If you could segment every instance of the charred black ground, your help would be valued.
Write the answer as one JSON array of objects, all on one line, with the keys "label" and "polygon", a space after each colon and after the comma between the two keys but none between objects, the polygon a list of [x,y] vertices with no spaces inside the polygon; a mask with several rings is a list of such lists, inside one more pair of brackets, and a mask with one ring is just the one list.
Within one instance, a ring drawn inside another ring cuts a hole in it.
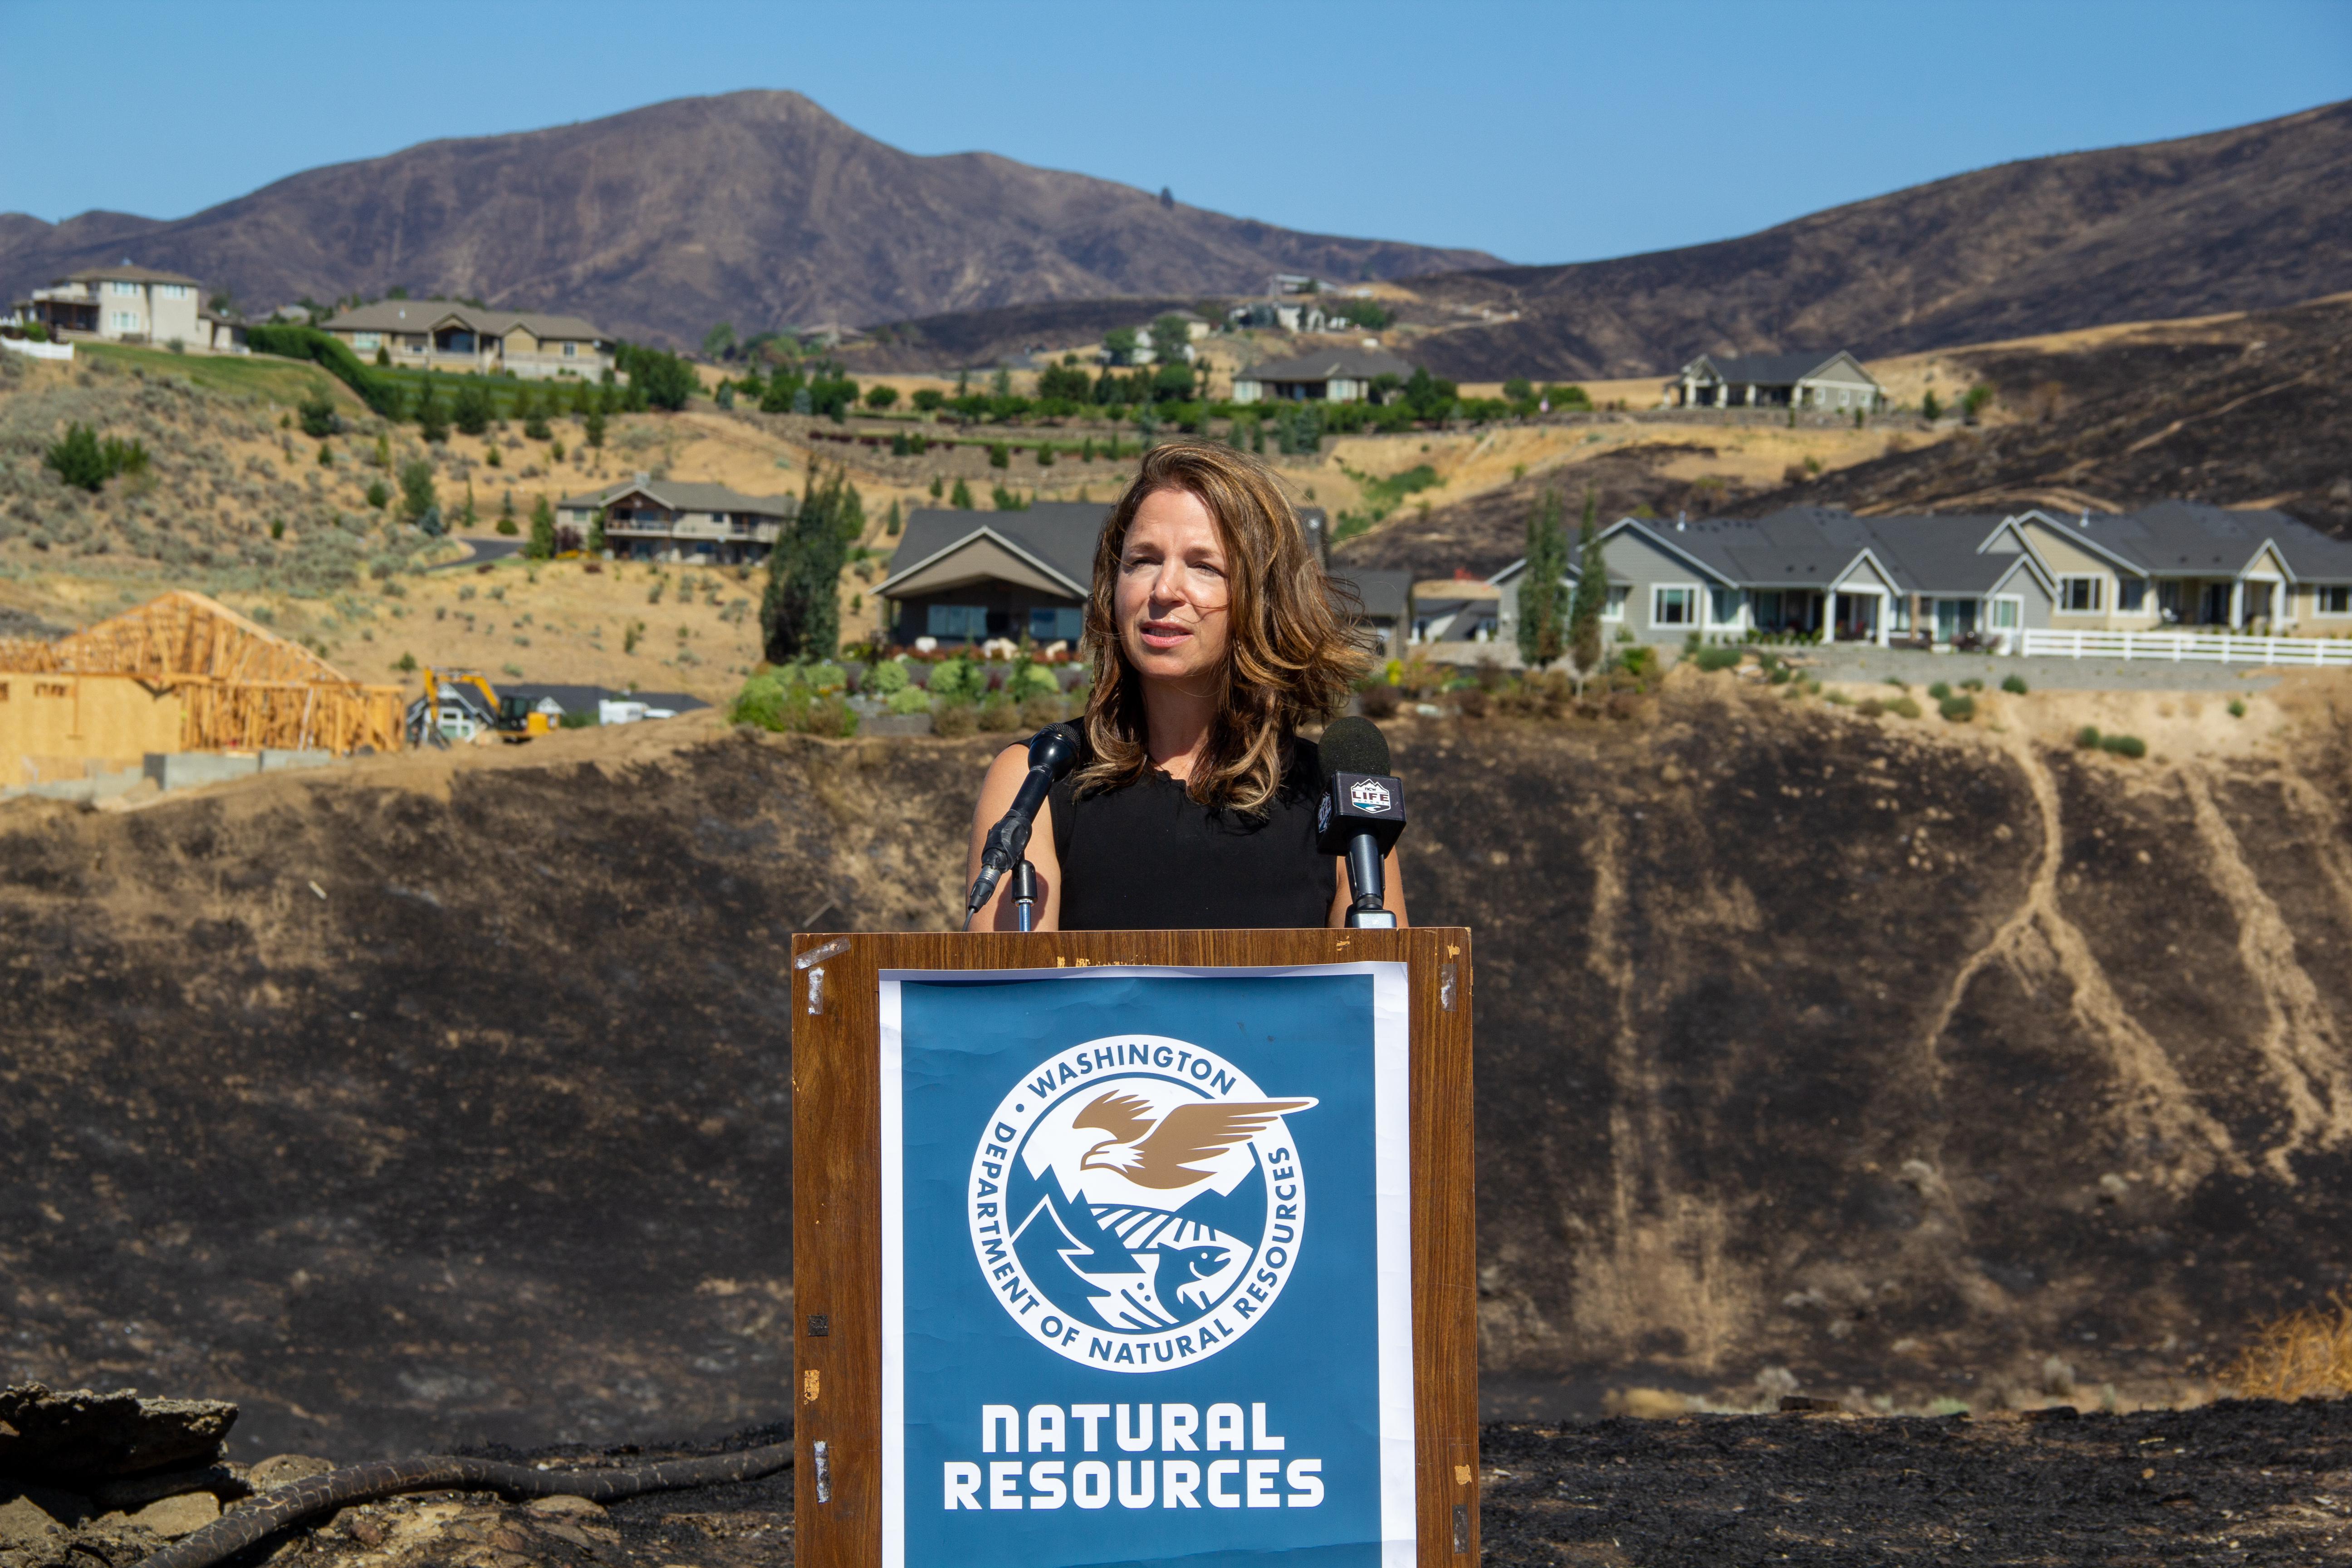
[{"label": "charred black ground", "polygon": [[[2347,1280],[2352,896],[2343,718],[2323,700],[2269,718],[2288,738],[2229,758],[2129,764],[2054,745],[2053,712],[1989,693],[1969,732],[1757,694],[1716,676],[1677,684],[1654,716],[1624,725],[1397,724],[1391,741],[1416,798],[1405,876],[1415,919],[1475,928],[1484,1386],[1490,1415],[1553,1418],[1693,1395],[1738,1408],[1795,1388],[1863,1403],[2001,1405],[2199,1398],[2248,1321]],[[490,766],[389,760],[340,776],[279,777],[118,816],[20,804],[0,824],[0,1371],[13,1377],[236,1399],[233,1458],[296,1449],[347,1460],[480,1442],[609,1444],[723,1432],[782,1414],[791,1357],[786,937],[793,929],[942,928],[953,918],[969,793],[991,742],[688,739],[565,736]]]}]

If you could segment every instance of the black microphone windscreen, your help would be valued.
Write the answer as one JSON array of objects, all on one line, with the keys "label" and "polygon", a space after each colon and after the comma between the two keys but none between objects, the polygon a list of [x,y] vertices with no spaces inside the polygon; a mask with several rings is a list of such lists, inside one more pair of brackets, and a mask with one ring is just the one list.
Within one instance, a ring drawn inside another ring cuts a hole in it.
[{"label": "black microphone windscreen", "polygon": [[1351,716],[1337,720],[1327,728],[1319,744],[1321,768],[1327,783],[1337,772],[1386,775],[1391,773],[1390,747],[1379,729],[1368,720]]},{"label": "black microphone windscreen", "polygon": [[1032,768],[1045,766],[1057,782],[1067,773],[1079,754],[1082,745],[1081,737],[1074,725],[1057,722],[1039,731],[1029,742],[1028,756]]}]

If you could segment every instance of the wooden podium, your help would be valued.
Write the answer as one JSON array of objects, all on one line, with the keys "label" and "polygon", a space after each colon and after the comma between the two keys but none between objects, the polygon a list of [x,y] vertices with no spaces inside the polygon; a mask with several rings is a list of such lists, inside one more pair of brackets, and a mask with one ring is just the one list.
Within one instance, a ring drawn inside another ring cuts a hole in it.
[{"label": "wooden podium", "polygon": [[[1410,1089],[1411,1502],[1414,1562],[1425,1566],[1478,1560],[1478,1436],[1470,935],[1464,928],[1392,931],[1209,931],[1043,933],[797,934],[793,941],[793,1116],[796,1560],[805,1568],[876,1568],[884,1562],[884,1177],[883,971],[1061,971],[1113,966],[1266,970],[1326,965],[1403,964]],[[1157,1512],[1132,1516],[1139,1526],[1164,1522]]]}]

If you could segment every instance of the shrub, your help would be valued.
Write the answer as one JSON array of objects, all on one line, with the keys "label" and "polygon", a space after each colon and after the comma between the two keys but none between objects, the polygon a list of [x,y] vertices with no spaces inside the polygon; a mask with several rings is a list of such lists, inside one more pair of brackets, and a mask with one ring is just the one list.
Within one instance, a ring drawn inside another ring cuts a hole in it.
[{"label": "shrub", "polygon": [[1053,669],[1045,665],[1030,662],[1023,662],[1015,666],[1007,679],[1006,686],[1017,698],[1024,700],[1034,696],[1047,696],[1058,699],[1061,693],[1060,684]]},{"label": "shrub", "polygon": [[1359,698],[1364,716],[1376,720],[1390,719],[1397,712],[1401,700],[1400,695],[1395,689],[1382,682],[1376,682],[1362,690]]},{"label": "shrub", "polygon": [[1005,468],[1009,467],[1010,448],[1005,443],[993,443],[989,448],[988,465],[996,468]]},{"label": "shrub", "polygon": [[1984,682],[1979,679],[1971,678],[1961,681],[1961,689],[1972,693],[1980,693],[1985,689]]},{"label": "shrub", "polygon": [[865,690],[869,695],[886,698],[910,688],[912,682],[905,665],[897,659],[887,659],[875,664],[866,677]]},{"label": "shrub", "polygon": [[2137,736],[2109,734],[2101,737],[2098,746],[2109,753],[2131,759],[2138,759],[2146,756],[2147,744]]},{"label": "shrub", "polygon": [[986,688],[986,676],[969,659],[958,657],[940,661],[931,668],[928,684],[930,697],[949,702],[974,700]]},{"label": "shrub", "polygon": [[1916,701],[1906,694],[1887,700],[1883,705],[1885,711],[1893,713],[1904,718],[1915,720],[1920,717],[1922,710]]},{"label": "shrub", "polygon": [[1939,680],[1928,685],[1927,695],[1932,699],[1940,702],[1951,697],[1952,690],[1948,683]]},{"label": "shrub", "polygon": [[323,439],[339,432],[341,426],[331,398],[321,389],[305,397],[297,408],[301,429],[313,439]]},{"label": "shrub", "polygon": [[1824,693],[1824,700],[1832,704],[1843,706],[1853,704],[1853,700],[1843,691],[1833,689]]},{"label": "shrub", "polygon": [[1903,681],[1899,677],[1890,675],[1885,678],[1884,683],[1907,693],[1909,689],[1906,682]]},{"label": "shrub", "polygon": [[2242,718],[2246,710],[2246,706],[2242,700],[2233,698],[2227,705],[2227,710],[2232,718]]},{"label": "shrub", "polygon": [[931,700],[928,692],[920,688],[907,683],[889,692],[885,700],[885,706],[893,715],[909,715],[929,711]]},{"label": "shrub", "polygon": [[2026,694],[2029,689],[2028,684],[2021,676],[2011,674],[2003,679],[2000,686],[2003,691],[2020,695]]},{"label": "shrub", "polygon": [[1740,648],[1726,647],[1713,647],[1700,649],[1695,657],[1696,667],[1703,671],[1717,671],[1735,668],[1741,663],[1744,656]]},{"label": "shrub", "polygon": [[2221,1379],[2242,1397],[2288,1400],[2352,1394],[2352,1301],[2339,1289],[2323,1305],[2307,1306],[2260,1326]]},{"label": "shrub", "polygon": [[1859,700],[1855,705],[1857,713],[1862,717],[1874,718],[1880,716],[1885,710],[1885,705],[1875,697],[1867,697]]},{"label": "shrub", "polygon": [[2095,749],[2100,746],[2102,738],[2096,726],[2085,725],[2076,731],[2075,745],[2082,749]]},{"label": "shrub", "polygon": [[990,694],[980,705],[977,719],[979,729],[988,732],[1006,732],[1018,729],[1021,720],[1019,705],[1007,694],[1000,690]]},{"label": "shrub", "polygon": [[106,481],[121,474],[144,472],[150,458],[142,442],[109,437],[101,442],[91,428],[73,422],[64,437],[45,450],[42,463],[56,471],[64,483],[96,493]]},{"label": "shrub", "polygon": [[1034,730],[1060,721],[1065,715],[1065,704],[1057,690],[1054,695],[1033,692],[1019,701],[1019,712],[1022,728]]},{"label": "shrub", "polygon": [[1787,684],[1793,679],[1794,671],[1786,664],[1775,663],[1770,668],[1767,678],[1769,683],[1774,685]]},{"label": "shrub", "polygon": [[1637,678],[1645,678],[1654,673],[1657,667],[1657,654],[1655,648],[1639,644],[1624,648],[1620,657],[1620,663],[1624,671]]},{"label": "shrub", "polygon": [[978,710],[974,705],[967,701],[942,702],[934,711],[934,731],[939,735],[950,738],[960,738],[972,735],[978,727]]},{"label": "shrub", "polygon": [[1941,714],[1947,721],[1954,722],[1967,722],[1974,717],[1975,704],[1973,697],[1966,694],[1946,695],[1938,700],[1938,708]]}]

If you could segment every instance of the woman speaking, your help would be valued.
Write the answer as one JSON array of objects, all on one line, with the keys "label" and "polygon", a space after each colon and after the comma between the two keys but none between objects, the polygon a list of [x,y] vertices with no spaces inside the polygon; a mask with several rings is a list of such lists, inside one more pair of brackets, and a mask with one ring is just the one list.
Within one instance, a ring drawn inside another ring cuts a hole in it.
[{"label": "woman speaking", "polygon": [[[1368,658],[1355,628],[1336,611],[1328,581],[1278,481],[1261,463],[1221,445],[1184,440],[1154,447],[1113,510],[1098,543],[1084,626],[1096,673],[1081,723],[1085,752],[1040,810],[1028,850],[1040,891],[1034,930],[1339,927],[1349,902],[1340,861],[1317,851],[1316,815],[1322,782],[1318,749],[1296,730],[1338,716]],[[977,876],[985,834],[1011,805],[1028,764],[1024,748],[1012,747],[996,757],[982,786],[972,825],[967,882]],[[1009,879],[967,921],[970,930],[1017,930]],[[1406,923],[1394,850],[1385,859],[1385,906]]]}]

